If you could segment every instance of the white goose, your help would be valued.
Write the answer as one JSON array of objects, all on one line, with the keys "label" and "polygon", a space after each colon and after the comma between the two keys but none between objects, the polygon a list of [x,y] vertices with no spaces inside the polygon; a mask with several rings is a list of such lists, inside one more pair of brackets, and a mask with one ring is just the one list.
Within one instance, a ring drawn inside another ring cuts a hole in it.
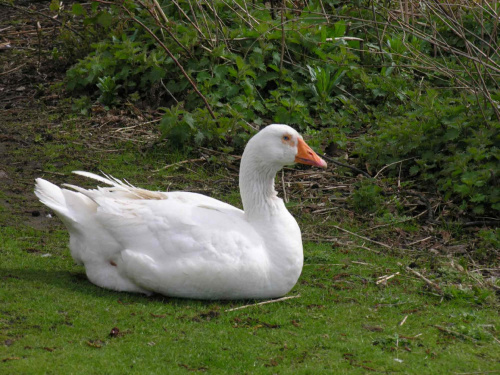
[{"label": "white goose", "polygon": [[244,211],[210,197],[190,192],[154,192],[134,187],[110,176],[103,177],[87,172],[73,172],[112,186],[90,190],[70,185],[65,185],[75,191],[60,188],[41,178],[36,179],[35,193],[42,203],[53,209],[65,224],[70,234],[70,250],[75,261],[85,266],[87,277],[92,283],[108,289],[149,294],[153,292],[175,297],[206,299],[274,298],[288,293],[299,278],[303,265],[303,252],[300,228],[274,189],[275,174],[284,166],[297,162],[326,168],[326,162],[313,152],[294,129],[285,125],[269,125],[248,141],[241,162],[239,184]]}]

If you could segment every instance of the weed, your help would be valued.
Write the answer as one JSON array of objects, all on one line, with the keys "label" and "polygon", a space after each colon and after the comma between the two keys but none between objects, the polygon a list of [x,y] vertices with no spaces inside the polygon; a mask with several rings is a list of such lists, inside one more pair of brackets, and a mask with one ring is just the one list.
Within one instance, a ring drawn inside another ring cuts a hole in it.
[{"label": "weed", "polygon": [[384,200],[382,193],[383,189],[377,185],[373,181],[367,180],[363,180],[356,184],[356,189],[350,198],[355,209],[361,212],[370,212],[372,213],[380,211]]}]

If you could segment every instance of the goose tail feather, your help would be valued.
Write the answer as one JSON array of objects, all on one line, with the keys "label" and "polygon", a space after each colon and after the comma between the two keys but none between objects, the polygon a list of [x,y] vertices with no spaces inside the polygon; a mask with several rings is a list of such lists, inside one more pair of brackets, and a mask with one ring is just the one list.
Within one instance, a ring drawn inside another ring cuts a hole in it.
[{"label": "goose tail feather", "polygon": [[59,187],[41,178],[37,178],[35,186],[35,194],[41,202],[53,210],[57,213],[62,215],[66,217],[70,217],[68,209],[66,204],[66,200],[62,191]]}]

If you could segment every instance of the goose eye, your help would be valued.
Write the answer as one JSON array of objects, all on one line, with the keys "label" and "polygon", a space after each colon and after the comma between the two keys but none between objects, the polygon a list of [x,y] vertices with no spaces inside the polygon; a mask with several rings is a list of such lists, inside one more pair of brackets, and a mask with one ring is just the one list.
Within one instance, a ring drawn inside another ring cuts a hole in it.
[{"label": "goose eye", "polygon": [[286,135],[284,136],[283,137],[284,142],[285,141],[289,141],[290,139],[290,137]]}]

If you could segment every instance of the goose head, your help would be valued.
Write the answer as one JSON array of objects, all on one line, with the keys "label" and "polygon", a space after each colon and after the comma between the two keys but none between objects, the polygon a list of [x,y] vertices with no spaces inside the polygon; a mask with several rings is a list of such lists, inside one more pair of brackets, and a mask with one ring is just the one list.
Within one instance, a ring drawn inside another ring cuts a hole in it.
[{"label": "goose head", "polygon": [[289,126],[280,124],[274,124],[268,126],[262,130],[249,141],[244,153],[251,153],[253,162],[262,166],[268,166],[272,170],[277,171],[287,165],[298,163],[326,168],[327,163],[316,154],[306,143],[298,132]]},{"label": "goose head", "polygon": [[267,217],[269,213],[276,209],[276,199],[277,193],[274,188],[274,181],[276,173],[285,166],[296,163],[300,163],[325,168],[327,164],[308,146],[297,131],[286,125],[275,124],[268,126],[255,135],[247,144],[243,154],[240,167],[239,184],[245,215],[252,220],[257,220]]}]

